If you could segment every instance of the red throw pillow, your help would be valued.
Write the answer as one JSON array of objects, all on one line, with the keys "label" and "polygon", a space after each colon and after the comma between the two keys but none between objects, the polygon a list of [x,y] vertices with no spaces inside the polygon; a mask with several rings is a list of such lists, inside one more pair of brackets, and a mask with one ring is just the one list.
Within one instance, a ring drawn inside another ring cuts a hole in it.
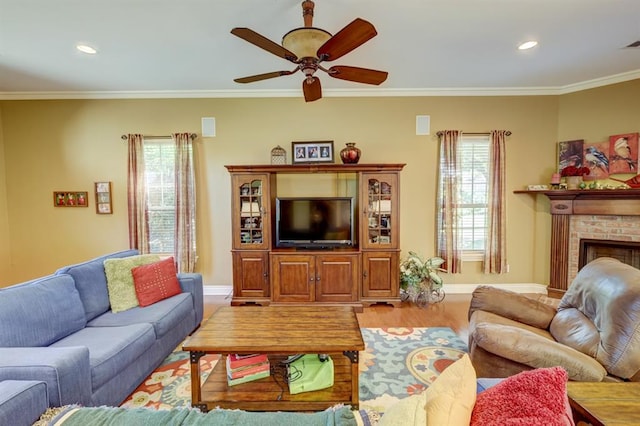
[{"label": "red throw pillow", "polygon": [[567,372],[560,367],[536,369],[519,373],[478,394],[471,418],[471,426],[535,425],[562,426],[574,424],[571,414],[566,387],[568,376]]},{"label": "red throw pillow", "polygon": [[173,256],[158,262],[136,267],[131,270],[134,282],[135,289],[140,307],[148,306],[159,301],[175,295],[181,293],[181,288],[177,279],[177,275]]}]

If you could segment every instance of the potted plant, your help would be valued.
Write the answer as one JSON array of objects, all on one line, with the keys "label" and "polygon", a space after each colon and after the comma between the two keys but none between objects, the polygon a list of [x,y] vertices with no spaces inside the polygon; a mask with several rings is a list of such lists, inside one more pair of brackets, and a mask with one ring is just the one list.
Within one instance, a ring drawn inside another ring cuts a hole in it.
[{"label": "potted plant", "polygon": [[441,257],[433,257],[425,259],[413,251],[409,251],[408,256],[401,261],[400,266],[400,287],[401,299],[404,301],[409,300],[420,306],[424,306],[428,303],[436,303],[442,301],[445,295],[443,288],[442,290],[443,281],[437,272],[445,271],[439,267],[445,262]]},{"label": "potted plant", "polygon": [[566,178],[567,186],[568,189],[578,189],[579,186],[583,179],[583,176],[590,174],[590,168],[586,167],[567,166],[561,170],[561,176]]}]

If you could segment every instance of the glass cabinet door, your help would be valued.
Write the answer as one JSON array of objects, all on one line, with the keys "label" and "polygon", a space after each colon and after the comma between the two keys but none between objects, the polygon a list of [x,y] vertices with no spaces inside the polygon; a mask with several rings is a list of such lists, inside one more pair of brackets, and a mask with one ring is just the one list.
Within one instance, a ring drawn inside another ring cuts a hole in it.
[{"label": "glass cabinet door", "polygon": [[235,192],[234,196],[236,201],[234,211],[236,226],[234,226],[234,247],[237,249],[252,249],[265,248],[268,242],[268,235],[265,235],[269,227],[267,214],[269,198],[267,193],[267,188],[265,184],[266,178],[253,176],[244,178],[238,175],[235,184],[233,187]]},{"label": "glass cabinet door", "polygon": [[367,174],[365,177],[366,181],[363,187],[365,204],[365,222],[363,225],[367,230],[363,233],[365,240],[363,244],[365,248],[395,248],[397,244],[397,237],[398,229],[395,223],[398,219],[397,202],[397,175],[393,174]]}]

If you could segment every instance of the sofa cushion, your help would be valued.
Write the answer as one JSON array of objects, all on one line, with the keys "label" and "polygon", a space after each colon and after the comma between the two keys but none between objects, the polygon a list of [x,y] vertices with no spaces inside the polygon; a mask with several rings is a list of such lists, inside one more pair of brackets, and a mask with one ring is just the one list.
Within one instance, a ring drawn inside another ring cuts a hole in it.
[{"label": "sofa cushion", "polygon": [[178,294],[182,291],[177,278],[177,273],[174,258],[170,257],[154,263],[135,267],[131,270],[132,274],[137,298],[140,306],[145,307],[167,298]]},{"label": "sofa cushion", "polygon": [[88,348],[91,373],[91,382],[92,390],[96,390],[105,383],[118,375],[119,371],[136,361],[143,353],[151,348],[156,340],[153,328],[150,324],[142,323],[118,327],[88,327],[66,337],[51,345],[53,347],[72,347],[83,346]]},{"label": "sofa cushion", "polygon": [[560,367],[551,367],[522,372],[508,378],[479,394],[474,407],[470,425],[495,426],[508,424],[517,425],[573,425],[566,387],[568,376],[565,370]]},{"label": "sofa cushion", "polygon": [[0,425],[31,425],[38,420],[40,416],[48,407],[49,403],[46,383],[41,381],[28,381],[6,380],[0,382]]},{"label": "sofa cushion", "polygon": [[427,420],[425,407],[426,405],[426,395],[424,391],[422,393],[409,396],[400,400],[389,407],[386,410],[378,423],[378,426],[420,425],[428,425]]},{"label": "sofa cushion", "polygon": [[109,300],[107,288],[107,283],[103,264],[105,259],[128,257],[139,254],[137,250],[126,250],[102,256],[79,264],[66,266],[56,271],[56,275],[61,274],[68,274],[72,276],[83,304],[86,315],[86,320],[89,321],[99,315],[109,310]]},{"label": "sofa cushion", "polygon": [[556,312],[555,304],[549,304],[533,298],[511,291],[484,285],[478,287],[474,290],[469,310],[469,317],[476,311],[487,311],[512,320],[542,329],[547,329]]},{"label": "sofa cushion", "polygon": [[470,336],[477,346],[497,356],[534,368],[543,368],[561,365],[565,367],[569,373],[571,380],[580,381],[602,381],[607,373],[603,366],[595,359],[572,348],[554,341],[551,337],[545,337],[521,327],[498,324],[490,322],[477,322],[470,326]]},{"label": "sofa cushion", "polygon": [[0,347],[22,347],[47,346],[53,342],[83,328],[86,323],[84,308],[72,277],[68,275],[52,275],[40,279],[17,285],[0,289]]},{"label": "sofa cushion", "polygon": [[156,262],[160,260],[159,255],[148,254],[121,258],[113,258],[104,260],[104,269],[107,281],[107,287],[111,309],[113,313],[124,311],[132,308],[138,306],[138,300],[136,295],[132,273],[132,269],[138,266]]},{"label": "sofa cushion", "polygon": [[471,333],[476,324],[492,324],[511,327],[514,327],[528,331],[549,340],[554,340],[552,336],[548,330],[537,328],[496,314],[494,313],[480,310],[475,312],[471,315],[470,322]]},{"label": "sofa cushion", "polygon": [[414,425],[431,425],[468,426],[476,397],[477,385],[475,372],[468,355],[464,354],[462,358],[447,367],[426,390],[420,394],[410,396],[399,401],[387,409],[379,422],[379,426]]},{"label": "sofa cushion", "polygon": [[427,424],[434,425],[468,425],[476,398],[477,384],[475,371],[468,355],[464,354],[462,358],[447,367],[427,389],[424,393],[426,394],[426,408]]},{"label": "sofa cushion", "polygon": [[147,307],[138,307],[122,312],[116,313],[108,312],[94,319],[87,324],[90,327],[108,327],[121,326],[139,323],[149,323],[153,326],[157,339],[161,338],[169,331],[179,324],[188,315],[194,315],[192,297],[190,293],[181,293],[177,295],[159,302]]}]

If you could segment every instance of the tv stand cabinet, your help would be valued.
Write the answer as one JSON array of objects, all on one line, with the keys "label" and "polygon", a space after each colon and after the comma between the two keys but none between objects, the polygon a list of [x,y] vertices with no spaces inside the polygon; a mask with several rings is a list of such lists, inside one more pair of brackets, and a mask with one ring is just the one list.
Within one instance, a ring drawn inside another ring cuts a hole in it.
[{"label": "tv stand cabinet", "polygon": [[[400,173],[405,164],[310,164],[304,165],[225,165],[231,176],[232,218],[233,306],[249,304],[268,305],[349,305],[360,311],[365,306],[377,303],[386,303],[397,307],[400,303],[399,292],[400,217],[399,194]],[[315,249],[300,250],[276,248],[275,240],[277,184],[279,174],[329,174],[339,175],[349,173],[355,177],[356,187],[354,215],[355,243],[352,247],[321,250]]]}]

